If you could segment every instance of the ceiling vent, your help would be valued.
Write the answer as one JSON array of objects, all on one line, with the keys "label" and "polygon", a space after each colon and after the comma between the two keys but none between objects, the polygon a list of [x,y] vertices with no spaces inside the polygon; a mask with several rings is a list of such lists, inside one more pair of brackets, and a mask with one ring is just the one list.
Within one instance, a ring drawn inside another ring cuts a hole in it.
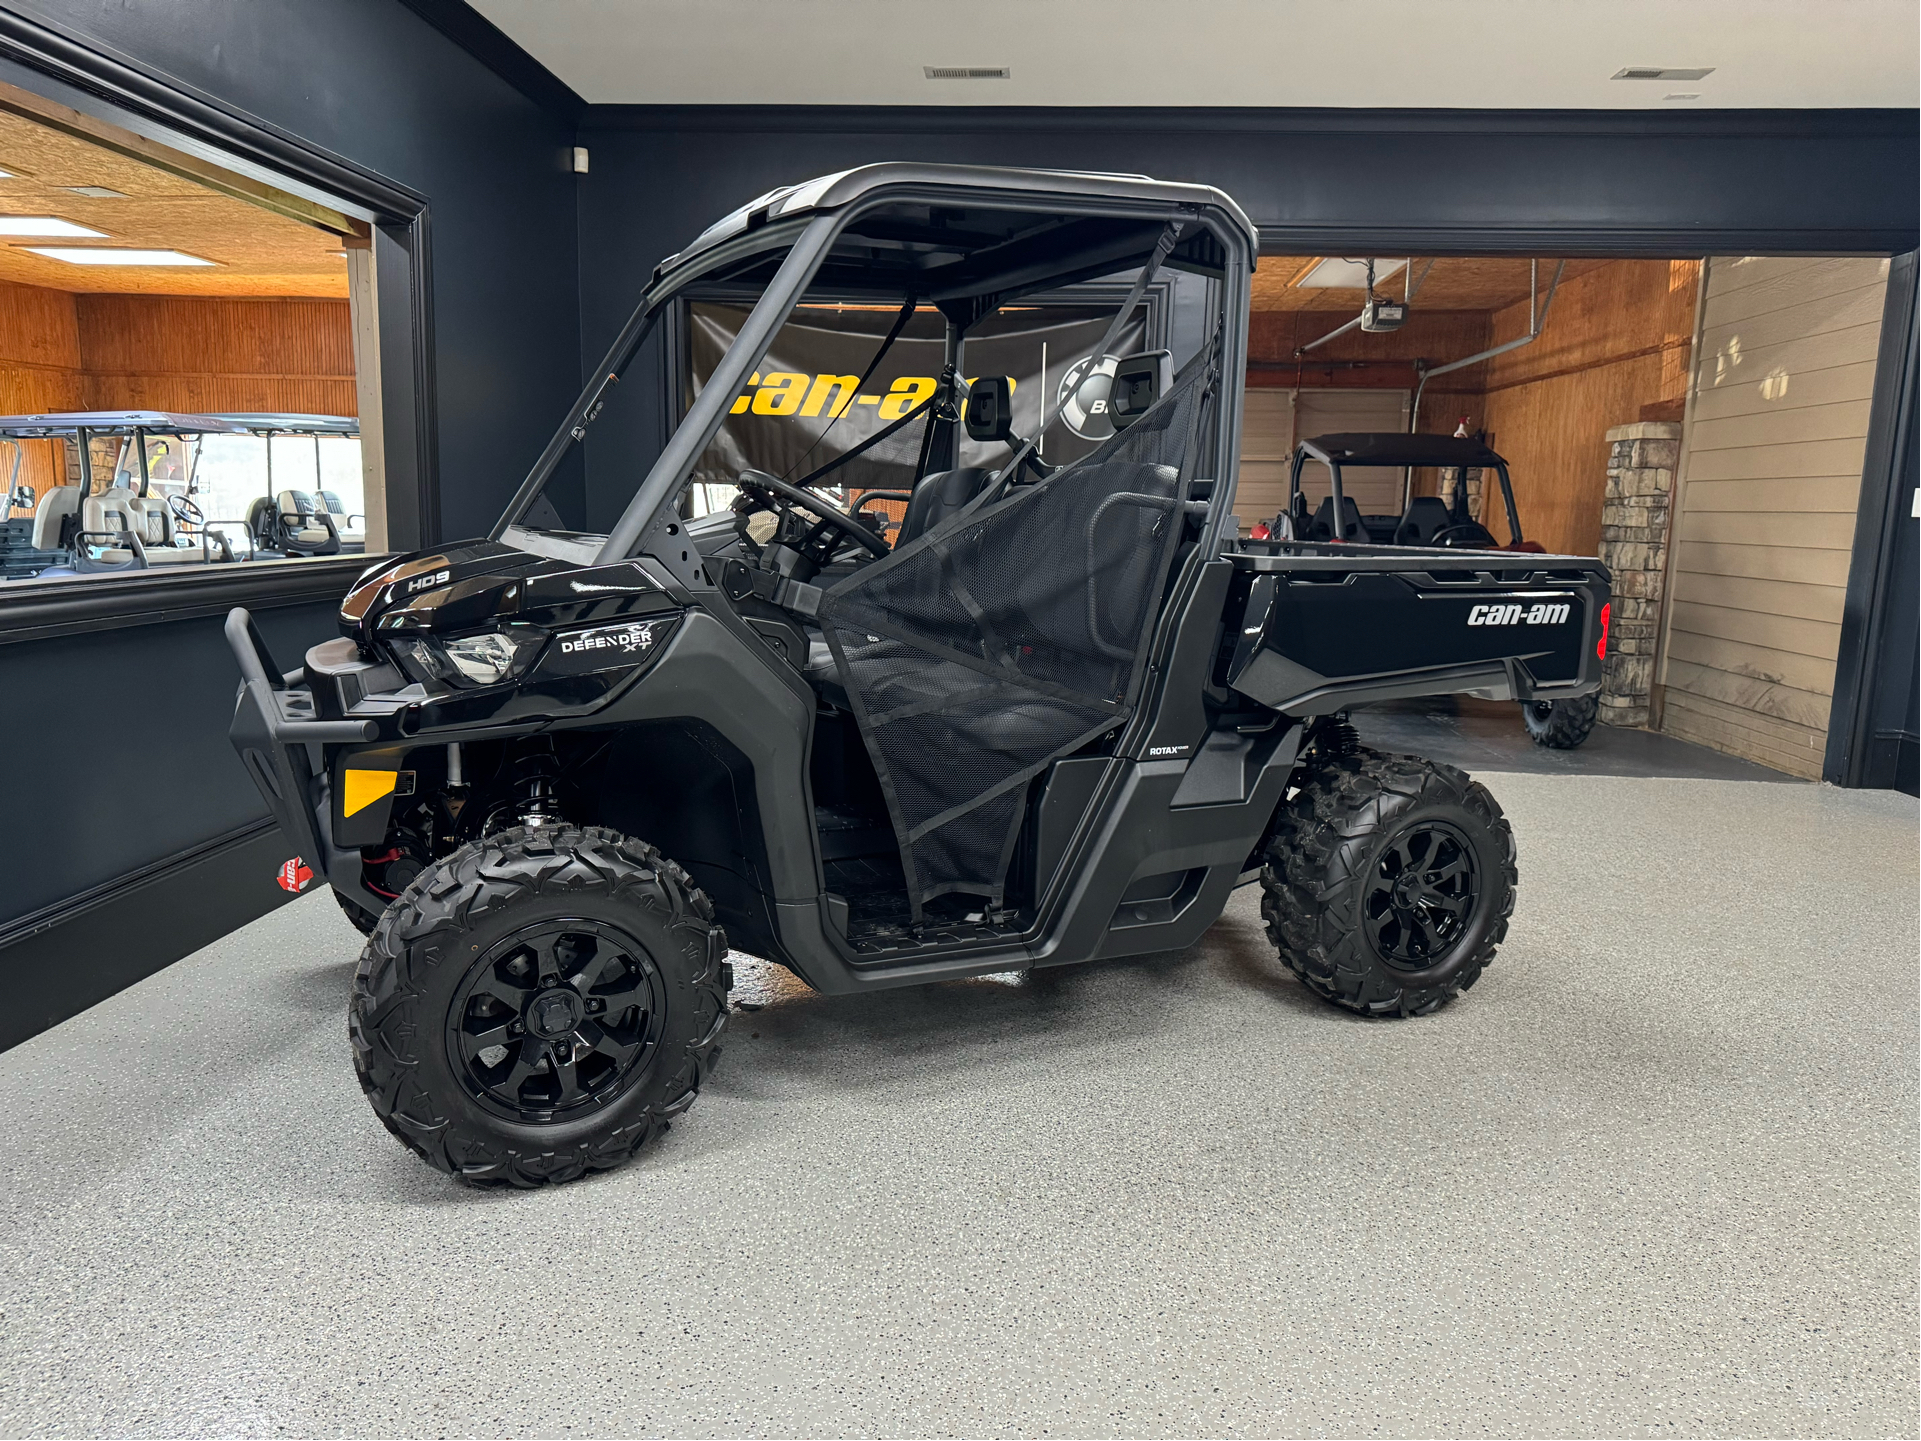
[{"label": "ceiling vent", "polygon": [[925,78],[932,80],[1011,80],[1011,69],[1007,67],[949,66],[930,66],[923,66]]},{"label": "ceiling vent", "polygon": [[1625,67],[1610,77],[1615,80],[1676,81],[1697,81],[1712,73],[1716,67],[1683,68],[1663,67]]}]

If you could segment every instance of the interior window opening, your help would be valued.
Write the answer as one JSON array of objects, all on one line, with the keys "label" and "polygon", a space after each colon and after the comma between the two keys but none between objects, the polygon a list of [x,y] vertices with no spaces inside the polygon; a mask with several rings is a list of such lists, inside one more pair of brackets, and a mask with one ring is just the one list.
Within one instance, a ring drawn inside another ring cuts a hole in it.
[{"label": "interior window opening", "polygon": [[[0,582],[55,581],[185,567],[241,566],[386,550],[380,436],[361,434],[362,399],[377,392],[377,356],[357,354],[355,318],[372,298],[371,232],[365,223],[322,206],[0,86],[0,211],[10,240],[0,248],[0,355],[34,357],[34,365],[0,367],[0,463],[8,468],[0,512]],[[34,239],[59,232],[58,246]]]}]

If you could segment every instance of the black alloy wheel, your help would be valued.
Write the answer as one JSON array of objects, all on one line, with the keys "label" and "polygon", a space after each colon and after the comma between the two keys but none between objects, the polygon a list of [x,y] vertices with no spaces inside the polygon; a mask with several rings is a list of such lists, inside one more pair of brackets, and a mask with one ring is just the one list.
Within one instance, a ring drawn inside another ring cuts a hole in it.
[{"label": "black alloy wheel", "polygon": [[642,944],[614,926],[584,919],[565,919],[525,927],[496,942],[470,969],[449,1011],[447,1048],[470,1095],[502,1116],[526,1122],[549,1122],[604,1105],[616,1097],[657,1048],[665,1012],[665,996],[658,969]]},{"label": "black alloy wheel", "polygon": [[1473,985],[1494,957],[1512,911],[1518,878],[1513,831],[1488,789],[1454,766],[1358,748],[1312,761],[1301,773],[1296,791],[1278,809],[1264,847],[1262,914],[1280,959],[1307,987],[1334,1003],[1368,1017],[1428,1015]]},{"label": "black alloy wheel", "polygon": [[645,843],[603,828],[556,823],[499,831],[462,847],[424,869],[384,911],[361,957],[348,1013],[355,1068],[373,1109],[391,1133],[433,1166],[473,1185],[530,1187],[564,1182],[625,1163],[691,1107],[719,1054],[731,977],[725,937],[710,902],[681,867]]},{"label": "black alloy wheel", "polygon": [[1430,819],[1394,836],[1380,856],[1363,898],[1364,923],[1379,954],[1390,965],[1410,971],[1423,970],[1445,955],[1467,928],[1480,894],[1473,848],[1459,829],[1445,822]]}]

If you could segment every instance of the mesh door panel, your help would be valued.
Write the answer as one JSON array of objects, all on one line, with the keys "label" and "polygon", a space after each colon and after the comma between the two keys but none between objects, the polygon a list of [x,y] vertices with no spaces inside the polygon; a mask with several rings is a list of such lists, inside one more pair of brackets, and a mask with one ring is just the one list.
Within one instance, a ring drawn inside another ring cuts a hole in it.
[{"label": "mesh door panel", "polygon": [[1028,781],[1050,763],[1127,720],[1135,703],[1146,646],[1181,528],[1179,513],[1209,367],[1200,364],[1151,411],[1077,464],[980,508],[961,513],[832,590],[819,616],[889,801],[914,909],[938,894],[961,891],[1000,902]]}]

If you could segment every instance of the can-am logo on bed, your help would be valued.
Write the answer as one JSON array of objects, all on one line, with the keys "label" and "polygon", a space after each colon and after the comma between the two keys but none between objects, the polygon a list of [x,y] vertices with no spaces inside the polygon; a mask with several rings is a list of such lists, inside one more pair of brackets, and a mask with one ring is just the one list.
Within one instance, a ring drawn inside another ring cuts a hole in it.
[{"label": "can-am logo on bed", "polygon": [[1571,613],[1571,604],[1545,602],[1527,606],[1518,603],[1500,604],[1481,604],[1473,606],[1468,613],[1467,626],[1503,626],[1524,624],[1533,625],[1545,624],[1552,625],[1566,623]]}]

